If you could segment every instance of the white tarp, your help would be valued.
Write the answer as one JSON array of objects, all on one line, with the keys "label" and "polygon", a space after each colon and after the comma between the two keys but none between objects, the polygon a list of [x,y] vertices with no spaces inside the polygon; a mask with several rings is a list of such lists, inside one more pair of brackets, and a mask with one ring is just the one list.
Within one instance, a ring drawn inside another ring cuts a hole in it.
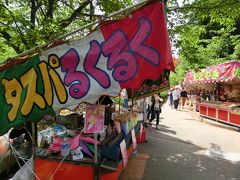
[{"label": "white tarp", "polygon": [[28,160],[26,164],[18,171],[17,172],[14,176],[14,177],[9,180],[33,180],[34,177],[33,172],[33,156],[32,158]]}]

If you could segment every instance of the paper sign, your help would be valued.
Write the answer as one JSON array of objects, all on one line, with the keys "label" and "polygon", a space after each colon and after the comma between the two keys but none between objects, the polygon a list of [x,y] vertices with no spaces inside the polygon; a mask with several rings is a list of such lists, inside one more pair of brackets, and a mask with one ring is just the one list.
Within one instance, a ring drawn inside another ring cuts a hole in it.
[{"label": "paper sign", "polygon": [[138,119],[139,121],[143,121],[143,113],[138,113]]},{"label": "paper sign", "polygon": [[77,149],[73,150],[71,150],[71,152],[73,160],[79,160],[83,159],[83,154],[81,150],[82,148],[79,146]]},{"label": "paper sign", "polygon": [[104,124],[105,106],[103,105],[95,105],[88,104],[86,107],[86,112],[84,128],[84,133],[98,133],[104,130]]},{"label": "paper sign", "polygon": [[137,145],[135,133],[135,131],[133,128],[131,132],[132,138],[132,144],[134,151],[136,149]]},{"label": "paper sign", "polygon": [[142,135],[143,130],[143,126],[141,122],[140,131],[140,140]]},{"label": "paper sign", "polygon": [[125,140],[124,140],[120,143],[120,147],[122,156],[123,163],[123,167],[126,168],[128,161],[128,157],[126,145]]}]

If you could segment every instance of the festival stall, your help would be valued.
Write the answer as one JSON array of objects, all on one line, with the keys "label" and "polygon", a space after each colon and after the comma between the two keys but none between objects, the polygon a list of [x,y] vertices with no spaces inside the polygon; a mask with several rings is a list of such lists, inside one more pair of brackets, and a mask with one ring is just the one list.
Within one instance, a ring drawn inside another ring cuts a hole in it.
[{"label": "festival stall", "polygon": [[186,74],[186,77],[183,84],[190,91],[194,92],[198,100],[197,104],[199,107],[200,116],[205,117],[228,124],[235,126],[240,127],[240,61],[231,61],[221,64],[220,64],[203,69],[198,72],[190,71]]},{"label": "festival stall", "polygon": [[[163,71],[173,71],[174,67],[171,54],[168,33],[165,20],[163,2],[154,1],[144,5],[124,18],[112,21],[101,22],[96,29],[83,39],[64,42],[50,46],[36,48],[37,54],[9,62],[0,68],[0,100],[1,106],[0,135],[4,134],[11,128],[17,129],[21,128],[27,123],[32,122],[34,175],[36,179],[74,179],[78,178],[91,179],[117,179],[126,164],[131,153],[136,147],[136,136],[140,136],[144,128],[138,120],[138,108],[133,106],[129,109],[123,108],[116,103],[120,92],[123,88],[139,91],[146,80],[156,80],[163,76]],[[109,96],[117,98],[112,100]],[[169,73],[163,77],[168,77]]]}]

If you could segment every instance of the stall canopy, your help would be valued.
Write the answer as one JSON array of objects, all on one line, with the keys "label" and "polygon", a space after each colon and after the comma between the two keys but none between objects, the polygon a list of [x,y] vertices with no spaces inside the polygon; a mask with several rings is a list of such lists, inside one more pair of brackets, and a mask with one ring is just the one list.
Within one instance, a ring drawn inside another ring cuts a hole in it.
[{"label": "stall canopy", "polygon": [[232,61],[230,62],[229,62],[212,66],[205,68],[207,69],[202,69],[199,71],[198,72],[192,71],[187,72],[185,79],[183,83],[185,85],[191,85],[197,83],[205,83],[224,82],[240,82],[240,61]]},{"label": "stall canopy", "polygon": [[170,72],[167,70],[166,70],[162,73],[161,77],[157,80],[145,80],[140,88],[136,89],[128,89],[128,95],[130,99],[132,99],[136,100],[151,96],[155,94],[159,93],[165,90],[170,88],[169,81],[169,76]]},{"label": "stall canopy", "polygon": [[174,67],[172,59],[168,33],[164,15],[164,6],[162,2],[154,1],[145,5],[124,18],[117,20],[103,22],[91,33],[83,39],[67,42],[49,49],[44,49],[41,53],[34,56],[23,61],[14,61],[5,65],[0,68],[0,103],[1,107],[0,112],[0,135],[4,134],[10,127],[17,127],[28,121],[37,121],[43,118],[47,114],[53,114],[63,108],[74,109],[79,103],[84,102],[95,103],[100,95],[117,96],[122,88],[134,89],[138,89],[146,79],[157,80],[162,74],[164,70],[174,71]]}]

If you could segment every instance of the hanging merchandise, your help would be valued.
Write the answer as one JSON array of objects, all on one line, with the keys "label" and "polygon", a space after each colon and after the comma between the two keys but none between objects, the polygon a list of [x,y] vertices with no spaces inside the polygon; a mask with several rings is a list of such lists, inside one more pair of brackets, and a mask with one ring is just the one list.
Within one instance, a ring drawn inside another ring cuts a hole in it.
[{"label": "hanging merchandise", "polygon": [[86,108],[85,122],[84,125],[84,133],[99,133],[104,130],[104,124],[105,106],[103,105],[94,105],[88,104]]}]

